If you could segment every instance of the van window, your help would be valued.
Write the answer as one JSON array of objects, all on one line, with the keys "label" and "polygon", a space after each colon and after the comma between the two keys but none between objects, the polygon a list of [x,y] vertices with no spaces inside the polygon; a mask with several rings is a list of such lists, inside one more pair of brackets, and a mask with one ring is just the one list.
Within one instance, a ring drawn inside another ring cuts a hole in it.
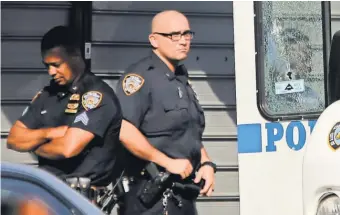
[{"label": "van window", "polygon": [[280,1],[278,2],[260,2],[255,6],[256,16],[255,22],[256,28],[257,70],[258,103],[263,114],[272,119],[274,118],[279,119],[307,116],[311,114],[317,114],[323,111],[325,107],[325,79],[323,23],[323,16],[321,2],[291,2]]}]

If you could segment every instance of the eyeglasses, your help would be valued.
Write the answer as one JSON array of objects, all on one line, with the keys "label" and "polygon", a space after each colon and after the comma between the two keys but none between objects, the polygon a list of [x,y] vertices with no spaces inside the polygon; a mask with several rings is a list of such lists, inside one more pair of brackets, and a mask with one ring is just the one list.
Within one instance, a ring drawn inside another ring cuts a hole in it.
[{"label": "eyeglasses", "polygon": [[185,40],[189,40],[193,39],[194,33],[195,32],[193,32],[189,30],[190,31],[186,31],[182,33],[180,32],[163,33],[158,32],[154,32],[154,34],[158,34],[163,36],[166,37],[170,38],[171,40],[175,42],[180,40],[182,37],[183,36]]}]

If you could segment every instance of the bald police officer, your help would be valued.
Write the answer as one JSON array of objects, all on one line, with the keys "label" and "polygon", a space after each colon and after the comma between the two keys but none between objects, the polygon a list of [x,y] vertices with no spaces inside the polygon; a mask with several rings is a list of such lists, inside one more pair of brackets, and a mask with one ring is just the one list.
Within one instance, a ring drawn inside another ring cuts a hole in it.
[{"label": "bald police officer", "polygon": [[117,162],[117,153],[120,147],[119,136],[122,118],[120,104],[114,92],[107,84],[90,72],[86,70],[84,60],[82,59],[79,42],[74,33],[68,27],[58,26],[53,28],[45,34],[41,42],[41,52],[43,61],[52,79],[49,85],[37,94],[21,116],[15,123],[10,131],[7,144],[8,148],[21,152],[32,152],[37,155],[39,167],[44,169],[68,182],[71,186],[92,189],[93,192],[87,192],[86,196],[92,194],[111,183],[114,174],[120,174],[120,166]]},{"label": "bald police officer", "polygon": [[[168,196],[160,197],[157,203],[150,207],[143,205],[138,197],[147,180],[143,170],[147,164],[141,160],[157,163],[159,171],[165,170],[175,175],[181,175],[179,182],[185,184],[192,177],[192,183],[197,183],[204,179],[205,184],[200,193],[210,196],[214,188],[216,165],[211,162],[202,143],[202,136],[205,126],[205,120],[203,110],[193,89],[188,79],[188,73],[184,65],[180,65],[180,61],[185,59],[190,49],[190,45],[193,35],[186,17],[177,11],[164,11],[153,17],[149,40],[153,48],[150,55],[129,67],[121,78],[116,91],[123,110],[123,120],[120,137],[121,141],[133,156],[128,162],[127,173],[131,176],[130,189],[125,198],[125,207],[121,213],[131,215],[168,214],[172,215],[185,214],[196,214],[195,200],[198,196],[186,197],[183,192],[178,192]],[[182,201],[182,206],[178,205],[178,201]]]}]

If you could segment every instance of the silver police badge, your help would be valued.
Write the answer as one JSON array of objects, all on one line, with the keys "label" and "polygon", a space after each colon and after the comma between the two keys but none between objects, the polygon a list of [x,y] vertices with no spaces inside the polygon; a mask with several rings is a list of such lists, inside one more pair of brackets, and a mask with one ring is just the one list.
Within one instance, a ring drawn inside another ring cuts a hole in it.
[{"label": "silver police badge", "polygon": [[142,87],[144,83],[144,79],[140,75],[134,74],[130,74],[126,75],[122,83],[123,90],[125,94],[129,96],[130,95],[134,94],[136,92]]},{"label": "silver police badge", "polygon": [[101,93],[97,91],[90,91],[84,94],[83,93],[82,100],[82,104],[86,111],[87,110],[88,110],[96,108],[100,103],[102,99],[102,93]]},{"label": "silver police badge", "polygon": [[337,150],[340,146],[340,122],[337,122],[333,127],[329,135],[329,145],[333,150]]}]

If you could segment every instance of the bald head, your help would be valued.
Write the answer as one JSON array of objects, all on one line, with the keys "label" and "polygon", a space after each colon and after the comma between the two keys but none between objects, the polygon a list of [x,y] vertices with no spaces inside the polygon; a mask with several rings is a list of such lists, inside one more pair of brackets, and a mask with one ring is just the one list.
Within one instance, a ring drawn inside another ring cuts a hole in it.
[{"label": "bald head", "polygon": [[178,24],[176,23],[184,23],[188,25],[189,26],[188,20],[187,19],[184,14],[174,10],[166,10],[168,11],[163,11],[155,15],[152,21],[151,28],[151,32],[170,32],[177,29]]},{"label": "bald head", "polygon": [[160,57],[163,62],[173,71],[178,62],[185,59],[190,49],[191,40],[193,35],[193,33],[190,28],[188,19],[181,13],[177,11],[172,10],[168,10],[159,13],[153,18],[151,28],[151,32],[149,36],[149,40],[153,48],[154,53]]}]

